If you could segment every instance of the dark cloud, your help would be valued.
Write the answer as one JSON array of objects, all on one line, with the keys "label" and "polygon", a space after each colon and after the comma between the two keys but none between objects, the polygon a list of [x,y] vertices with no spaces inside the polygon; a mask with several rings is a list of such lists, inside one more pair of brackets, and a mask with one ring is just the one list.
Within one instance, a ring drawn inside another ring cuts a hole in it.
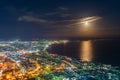
[{"label": "dark cloud", "polygon": [[60,10],[65,11],[69,10],[69,8],[64,6],[61,6],[57,8]]},{"label": "dark cloud", "polygon": [[60,13],[58,12],[51,12],[43,14],[47,16],[52,16]]},{"label": "dark cloud", "polygon": [[72,15],[68,13],[63,13],[65,14],[61,14],[61,17],[68,17]]},{"label": "dark cloud", "polygon": [[31,16],[22,16],[18,18],[18,21],[23,21],[30,22],[43,23],[49,22],[47,20],[35,17]]},{"label": "dark cloud", "polygon": [[53,20],[55,19],[48,20],[43,18],[32,16],[22,16],[18,18],[18,21],[24,21],[29,22],[40,23],[44,23],[46,25],[47,24],[53,27],[62,27],[60,26],[66,27],[64,26],[68,27],[69,25],[69,27],[74,25],[75,26],[79,25],[77,24],[82,24],[86,22],[86,21],[89,22],[93,22],[102,18],[103,17],[97,16],[87,17],[83,18],[69,19],[64,20],[66,19],[62,20]]}]

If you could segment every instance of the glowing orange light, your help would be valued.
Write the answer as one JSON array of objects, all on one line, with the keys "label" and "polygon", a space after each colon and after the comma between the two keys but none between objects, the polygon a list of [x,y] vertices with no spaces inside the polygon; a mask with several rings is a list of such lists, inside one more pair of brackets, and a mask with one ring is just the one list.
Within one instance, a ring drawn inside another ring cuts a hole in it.
[{"label": "glowing orange light", "polygon": [[81,55],[80,59],[83,61],[89,61],[87,62],[92,61],[92,51],[91,42],[89,41],[83,41],[81,47],[82,45],[81,51]]}]

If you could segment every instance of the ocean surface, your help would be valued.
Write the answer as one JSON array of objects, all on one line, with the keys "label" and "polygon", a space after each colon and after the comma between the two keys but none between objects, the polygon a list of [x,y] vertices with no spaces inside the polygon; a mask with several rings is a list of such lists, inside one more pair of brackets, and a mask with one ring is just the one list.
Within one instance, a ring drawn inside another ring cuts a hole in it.
[{"label": "ocean surface", "polygon": [[50,46],[48,50],[48,52],[60,55],[67,56],[74,58],[79,59],[82,61],[87,61],[100,63],[105,64],[109,64],[115,66],[120,66],[120,40],[107,40],[101,39],[99,40],[94,40],[78,41],[71,41],[67,43],[59,44],[55,44]]}]

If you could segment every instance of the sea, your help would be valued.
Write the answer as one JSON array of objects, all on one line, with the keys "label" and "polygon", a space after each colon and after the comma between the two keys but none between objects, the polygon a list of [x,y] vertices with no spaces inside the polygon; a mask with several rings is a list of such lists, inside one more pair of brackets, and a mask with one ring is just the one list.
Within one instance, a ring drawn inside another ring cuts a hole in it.
[{"label": "sea", "polygon": [[70,40],[70,41],[66,43],[56,44],[51,45],[48,49],[48,52],[55,54],[56,54],[69,57],[77,59],[82,61],[93,62],[98,63],[111,65],[115,66],[119,66],[120,68],[120,39],[98,39],[94,40]]}]

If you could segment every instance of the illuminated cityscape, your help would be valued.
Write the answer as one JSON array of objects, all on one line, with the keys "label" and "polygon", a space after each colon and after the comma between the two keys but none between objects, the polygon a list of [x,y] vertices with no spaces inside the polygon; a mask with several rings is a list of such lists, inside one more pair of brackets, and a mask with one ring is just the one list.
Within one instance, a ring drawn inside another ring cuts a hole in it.
[{"label": "illuminated cityscape", "polygon": [[[57,44],[70,42],[68,40],[50,41],[46,40],[42,40],[40,41],[1,41],[0,44],[0,80],[92,80],[90,79],[99,80],[119,80],[120,76],[120,71],[118,67],[113,67],[110,65],[101,64],[89,62],[88,61],[92,60],[86,55],[90,55],[86,51],[86,53],[87,54],[83,55],[83,61],[77,60],[76,59],[65,56],[61,56],[56,54],[50,53],[47,52],[47,48],[48,48],[53,44]],[[84,47],[86,47],[90,44],[86,45],[85,46],[83,42]],[[84,54],[85,53],[84,51],[86,50],[83,50]]]},{"label": "illuminated cityscape", "polygon": [[0,0],[0,80],[120,80],[120,0]]}]

